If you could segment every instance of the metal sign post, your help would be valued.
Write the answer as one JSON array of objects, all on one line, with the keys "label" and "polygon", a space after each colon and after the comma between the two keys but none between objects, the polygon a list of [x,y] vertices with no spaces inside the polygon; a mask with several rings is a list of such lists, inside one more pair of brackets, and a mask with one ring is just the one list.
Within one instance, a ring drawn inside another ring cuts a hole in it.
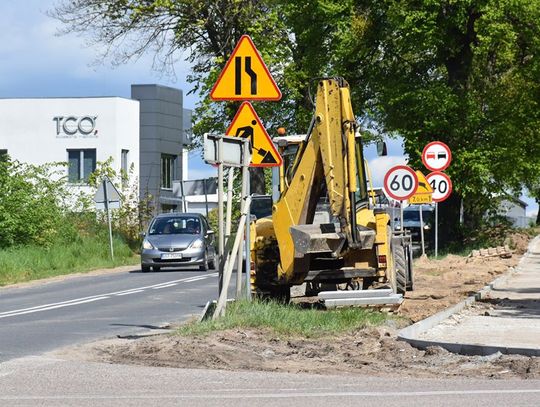
[{"label": "metal sign post", "polygon": [[420,205],[419,208],[420,231],[421,236],[421,240],[422,256],[426,256],[425,249],[424,228],[423,216],[423,212],[422,205]]},{"label": "metal sign post", "polygon": [[434,234],[435,232],[435,257],[439,256],[438,255],[438,202],[435,202],[435,223],[434,228],[435,226]]},{"label": "metal sign post", "polygon": [[120,194],[108,177],[104,177],[97,190],[96,191],[94,198],[96,209],[102,209],[106,211],[107,220],[109,232],[109,239],[111,258],[114,261],[114,254],[112,234],[112,226],[110,210],[114,208],[120,208],[121,202],[121,198]]},{"label": "metal sign post", "polygon": [[[246,201],[248,197],[249,182],[250,178],[249,173],[249,167],[251,159],[249,152],[249,140],[244,140],[243,153],[244,160],[242,170],[241,208],[242,213],[246,212],[246,232],[240,229],[237,230],[237,233],[246,236],[250,225],[249,212],[248,207],[246,207]],[[242,295],[242,268],[244,261],[243,254],[245,249],[246,258],[250,257],[249,245],[245,244],[239,246],[238,250],[237,267],[236,292],[236,299],[239,300]],[[249,268],[246,268],[246,274],[249,274]],[[248,242],[247,238],[245,242]]]},{"label": "metal sign post", "polygon": [[218,292],[221,293],[223,285],[223,267],[224,245],[223,210],[224,212],[223,203],[223,139],[220,137],[218,140],[218,150],[217,154],[218,164],[218,247],[219,269],[219,279]]},{"label": "metal sign post", "polygon": [[109,201],[107,189],[107,180],[105,179],[104,178],[103,183],[104,199],[105,209],[107,217],[109,233],[109,238],[110,248],[111,260],[115,261],[114,260],[114,251],[113,247],[112,230],[111,218],[110,216]]}]

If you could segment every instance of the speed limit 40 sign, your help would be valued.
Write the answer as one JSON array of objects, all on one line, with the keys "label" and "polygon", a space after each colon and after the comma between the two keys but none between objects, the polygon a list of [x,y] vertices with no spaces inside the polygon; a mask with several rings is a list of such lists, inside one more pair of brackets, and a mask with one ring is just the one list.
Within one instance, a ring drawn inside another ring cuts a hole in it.
[{"label": "speed limit 40 sign", "polygon": [[391,168],[386,174],[384,180],[384,188],[387,195],[393,199],[403,201],[409,199],[416,191],[418,187],[418,177],[413,169],[404,165],[399,165]]},{"label": "speed limit 40 sign", "polygon": [[452,183],[449,177],[445,173],[441,172],[432,172],[426,176],[426,179],[433,189],[432,198],[433,202],[441,202],[447,199],[450,195],[452,191]]}]

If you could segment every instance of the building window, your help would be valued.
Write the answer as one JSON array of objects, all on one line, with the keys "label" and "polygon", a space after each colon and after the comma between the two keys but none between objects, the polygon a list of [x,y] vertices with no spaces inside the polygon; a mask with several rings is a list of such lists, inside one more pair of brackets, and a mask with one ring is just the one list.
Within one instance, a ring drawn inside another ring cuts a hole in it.
[{"label": "building window", "polygon": [[128,170],[128,158],[129,150],[125,149],[122,149],[121,152],[121,169],[127,176]]},{"label": "building window", "polygon": [[176,163],[177,157],[173,155],[161,154],[161,189],[172,189],[172,182],[176,177]]},{"label": "building window", "polygon": [[76,149],[68,150],[68,181],[71,183],[80,183],[82,182],[87,183],[90,175],[96,168],[96,149]]}]

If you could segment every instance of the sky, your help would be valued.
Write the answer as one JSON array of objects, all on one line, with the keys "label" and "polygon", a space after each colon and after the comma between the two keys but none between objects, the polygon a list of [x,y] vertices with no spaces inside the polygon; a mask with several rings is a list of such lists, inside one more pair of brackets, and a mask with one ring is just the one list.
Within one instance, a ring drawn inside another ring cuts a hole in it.
[{"label": "sky", "polygon": [[[97,50],[85,46],[85,39],[74,35],[55,35],[61,24],[46,15],[45,11],[52,8],[58,0],[28,0],[20,1],[0,0],[0,67],[0,98],[20,97],[117,96],[130,98],[130,84],[155,83],[182,89],[184,93],[184,108],[194,108],[198,100],[196,95],[186,95],[190,88],[186,81],[186,77],[189,72],[189,65],[181,60],[174,65],[175,77],[166,76],[152,70],[152,56],[148,55],[126,65],[112,67],[110,63],[95,65]],[[403,154],[402,141],[398,140],[388,140],[388,157],[377,157],[375,146],[367,146],[366,153],[375,186],[381,186],[384,175],[393,165],[403,164],[407,161]],[[199,151],[192,151],[189,156],[188,178],[199,179],[208,176],[215,176],[215,169],[201,161]],[[536,213],[538,208],[533,199],[522,197],[529,205],[528,214]]]}]

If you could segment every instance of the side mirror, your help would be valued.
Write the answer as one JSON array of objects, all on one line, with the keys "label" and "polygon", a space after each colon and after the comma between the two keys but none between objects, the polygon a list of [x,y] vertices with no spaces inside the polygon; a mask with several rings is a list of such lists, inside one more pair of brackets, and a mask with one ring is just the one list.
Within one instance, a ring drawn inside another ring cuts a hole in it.
[{"label": "side mirror", "polygon": [[209,237],[214,235],[216,233],[212,230],[207,230],[206,235],[206,237]]},{"label": "side mirror", "polygon": [[140,237],[144,237],[143,238],[146,236],[146,232],[143,231],[139,233]]},{"label": "side mirror", "polygon": [[384,141],[380,141],[376,143],[377,147],[377,152],[378,156],[387,156],[387,146],[385,142]]},{"label": "side mirror", "polygon": [[423,229],[424,227],[424,231],[425,229],[427,231],[431,229],[430,225],[426,225],[428,224],[424,225]]}]

